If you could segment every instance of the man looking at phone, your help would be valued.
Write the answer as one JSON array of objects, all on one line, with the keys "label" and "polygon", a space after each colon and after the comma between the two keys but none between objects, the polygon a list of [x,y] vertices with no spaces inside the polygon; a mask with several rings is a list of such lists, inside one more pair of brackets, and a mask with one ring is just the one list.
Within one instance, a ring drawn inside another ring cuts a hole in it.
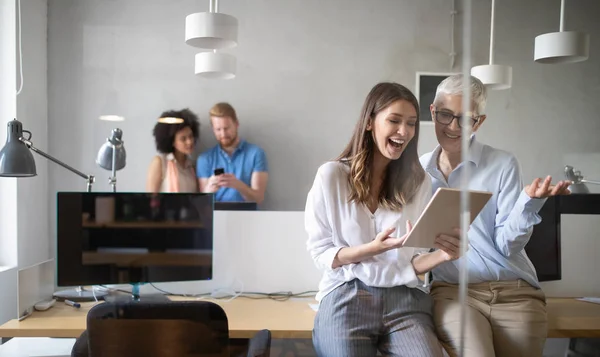
[{"label": "man looking at phone", "polygon": [[218,103],[212,107],[209,113],[212,128],[218,144],[200,155],[197,160],[197,174],[199,182],[200,192],[215,193],[215,201],[224,202],[240,202],[244,201],[262,203],[264,199],[268,178],[268,166],[266,156],[263,150],[257,146],[239,138],[238,134],[239,122],[234,108],[229,103]]}]

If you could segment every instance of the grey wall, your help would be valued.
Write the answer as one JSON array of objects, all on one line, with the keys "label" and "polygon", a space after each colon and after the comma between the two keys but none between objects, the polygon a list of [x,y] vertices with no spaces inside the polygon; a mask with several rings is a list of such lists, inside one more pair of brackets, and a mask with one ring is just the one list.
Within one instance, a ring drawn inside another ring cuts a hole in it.
[{"label": "grey wall", "polygon": [[[22,91],[17,98],[17,117],[23,124],[24,128],[32,132],[32,141],[37,148],[48,153],[48,107],[47,62],[47,12],[48,8],[46,0],[21,1],[22,23],[22,46],[24,82]],[[49,194],[48,166],[53,165],[37,154],[33,154],[36,162],[37,176],[30,178],[18,180],[17,200],[18,226],[18,261],[20,269],[50,259],[53,248],[53,236],[50,231],[48,210],[49,206],[47,198]]]},{"label": "grey wall", "polygon": [[[301,210],[318,164],[337,155],[348,139],[366,93],[379,80],[394,80],[414,89],[416,71],[449,72],[451,0],[392,1],[304,0],[220,1],[220,11],[239,18],[239,46],[229,51],[238,57],[238,77],[230,81],[204,80],[194,76],[194,49],[184,44],[184,23],[186,14],[207,10],[208,2],[175,0],[115,1],[49,0],[49,130],[51,151],[77,167],[98,176],[97,190],[107,190],[108,173],[94,166],[94,156],[114,125],[96,120],[99,114],[109,111],[121,113],[128,119],[121,124],[128,152],[128,166],[118,174],[119,191],[143,191],[148,164],[155,153],[151,133],[155,118],[165,109],[189,107],[201,116],[202,122],[201,149],[215,144],[206,114],[211,105],[218,101],[230,101],[239,111],[242,137],[262,146],[267,151],[271,172],[264,209],[279,210]],[[533,1],[506,0],[497,5],[497,62],[514,66],[514,85],[512,90],[490,94],[489,117],[479,137],[495,146],[514,151],[523,165],[526,180],[544,174],[560,174],[564,154],[578,152],[600,152],[600,143],[594,138],[600,127],[597,112],[600,36],[600,26],[592,15],[600,13],[600,3],[593,0],[570,2],[567,8],[567,28],[575,28],[592,33],[591,58],[587,62],[565,66],[540,65],[533,62],[534,36],[558,29],[560,1],[537,0]],[[487,63],[490,1],[475,1],[474,5],[473,40],[474,64]],[[51,191],[85,189],[85,182],[57,168],[51,167]],[[423,127],[421,153],[436,146],[432,127]],[[458,56],[454,72],[461,69],[461,14],[456,22]]]}]

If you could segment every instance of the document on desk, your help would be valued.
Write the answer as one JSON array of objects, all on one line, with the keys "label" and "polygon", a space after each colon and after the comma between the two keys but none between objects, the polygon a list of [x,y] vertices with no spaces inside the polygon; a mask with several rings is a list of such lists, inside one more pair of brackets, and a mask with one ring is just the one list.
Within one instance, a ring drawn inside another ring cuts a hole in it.
[{"label": "document on desk", "polygon": [[600,304],[600,297],[583,297],[581,298],[577,298],[577,300],[594,303],[596,304]]},{"label": "document on desk", "polygon": [[[404,245],[405,247],[428,248],[435,248],[434,244],[436,236],[441,233],[454,234],[453,227],[460,227],[461,206],[461,193],[460,189],[446,188],[438,188],[420,216],[413,224],[413,229],[409,234]],[[473,222],[492,196],[492,192],[468,190],[470,218],[469,225]]]}]

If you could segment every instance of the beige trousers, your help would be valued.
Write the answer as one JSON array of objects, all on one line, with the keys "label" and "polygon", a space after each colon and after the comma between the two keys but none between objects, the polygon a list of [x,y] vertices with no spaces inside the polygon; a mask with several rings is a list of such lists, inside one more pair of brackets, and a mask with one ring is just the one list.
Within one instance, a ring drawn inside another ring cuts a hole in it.
[{"label": "beige trousers", "polygon": [[[534,288],[523,280],[512,281],[492,282],[469,284],[468,291],[468,304],[466,318],[464,353],[463,357],[541,357],[547,334],[547,321],[545,295],[541,289]],[[458,352],[460,337],[460,306],[458,294],[458,285],[439,282],[434,282],[432,287],[431,294],[434,299],[434,321],[437,334],[450,356],[458,356]]]}]

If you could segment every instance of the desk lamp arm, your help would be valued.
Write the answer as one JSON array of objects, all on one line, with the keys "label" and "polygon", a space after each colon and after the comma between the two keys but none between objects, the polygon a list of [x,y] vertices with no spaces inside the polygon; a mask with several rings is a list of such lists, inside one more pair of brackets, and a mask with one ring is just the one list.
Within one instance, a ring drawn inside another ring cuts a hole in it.
[{"label": "desk lamp arm", "polygon": [[600,181],[596,181],[584,179],[580,180],[582,181],[578,181],[582,183],[586,183],[600,185]]},{"label": "desk lamp arm", "polygon": [[33,146],[32,142],[22,137],[18,139],[25,144],[29,149],[38,154],[42,156],[52,162],[62,167],[83,178],[87,180],[87,191],[91,193],[92,185],[95,181],[95,177],[91,175],[88,175],[55,158],[49,155]]}]

